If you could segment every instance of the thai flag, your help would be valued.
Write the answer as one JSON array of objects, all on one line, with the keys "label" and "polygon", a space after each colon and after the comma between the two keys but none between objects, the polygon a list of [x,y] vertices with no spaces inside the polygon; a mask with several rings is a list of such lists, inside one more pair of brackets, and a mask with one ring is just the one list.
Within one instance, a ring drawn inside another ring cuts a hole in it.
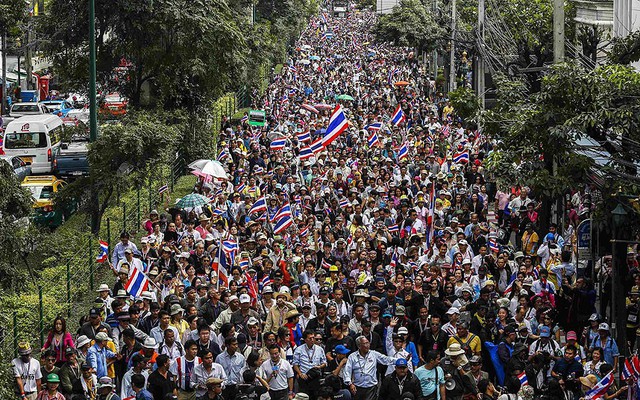
[{"label": "thai flag", "polygon": [[228,287],[228,273],[226,267],[226,257],[222,254],[221,249],[223,248],[219,248],[217,255],[212,262],[211,267],[212,271],[215,271],[218,278],[217,286],[218,290],[221,285],[224,287]]},{"label": "thai flag", "polygon": [[500,247],[498,244],[496,239],[495,238],[491,238],[489,241],[489,247],[491,250],[492,251],[497,253],[500,251]]},{"label": "thai flag", "polygon": [[310,148],[313,154],[316,154],[324,150],[325,146],[323,143],[323,138],[317,138],[312,144],[311,142]]},{"label": "thai flag", "polygon": [[523,371],[523,372],[518,375],[518,378],[520,382],[521,386],[529,385],[528,384],[528,379],[526,374],[527,373]]},{"label": "thai flag", "polygon": [[248,270],[250,265],[249,259],[245,257],[244,256],[241,260],[240,258],[239,265],[243,272],[244,271]]},{"label": "thai flag", "polygon": [[280,234],[293,224],[291,209],[289,204],[285,203],[278,211],[273,219],[276,223],[273,230],[274,234]]},{"label": "thai flag", "polygon": [[339,204],[341,208],[345,208],[349,206],[350,206],[349,200],[345,198],[341,200],[340,200]]},{"label": "thai flag", "polygon": [[469,161],[469,152],[467,151],[462,151],[464,152],[456,153],[453,155],[453,159],[454,163],[468,163]]},{"label": "thai flag", "polygon": [[389,70],[388,77],[388,84],[391,85],[393,80],[393,78],[396,74],[400,72],[401,71],[397,68],[396,68],[392,70]]},{"label": "thai flag", "polygon": [[107,242],[100,240],[99,241],[99,253],[97,257],[96,258],[96,262],[101,263],[102,263],[108,260],[108,250],[109,246]]},{"label": "thai flag", "polygon": [[331,39],[333,38],[333,33],[332,31],[328,31],[322,34],[322,40]]},{"label": "thai flag", "polygon": [[246,188],[246,184],[244,183],[242,183],[236,187],[235,191],[239,193],[243,193],[241,192]]},{"label": "thai flag", "polygon": [[331,266],[331,264],[330,263],[325,260],[327,259],[323,259],[321,265],[322,268],[328,270]]},{"label": "thai flag", "polygon": [[270,150],[274,151],[281,150],[285,148],[287,142],[287,138],[280,138],[273,140],[270,144]]},{"label": "thai flag", "polygon": [[269,275],[265,275],[261,280],[260,279],[259,286],[261,292],[263,288],[271,284],[272,282]]},{"label": "thai flag", "polygon": [[290,64],[289,66],[289,70],[293,73],[295,73],[293,74],[297,73],[297,69],[294,65]]},{"label": "thai flag", "polygon": [[596,384],[593,388],[586,392],[585,396],[585,400],[593,400],[602,398],[607,392],[609,388],[612,384],[614,382],[613,371],[611,371]]},{"label": "thai flag", "polygon": [[638,356],[639,355],[634,355],[632,358],[631,362],[635,377],[640,377],[640,360]]},{"label": "thai flag", "polygon": [[239,249],[238,244],[234,239],[230,237],[229,239],[223,241],[222,244],[222,249],[225,254],[229,259],[230,263],[230,265],[234,265],[235,256],[237,252]]},{"label": "thai flag", "polygon": [[388,227],[388,229],[389,233],[394,234],[399,232],[399,228],[397,224],[394,224]]},{"label": "thai flag", "polygon": [[247,114],[244,114],[246,115],[242,115],[244,116],[242,117],[240,122],[243,123],[247,122],[248,120],[249,119]]},{"label": "thai flag", "polygon": [[309,229],[310,228],[306,227],[304,228],[299,232],[299,236],[302,237],[306,237],[309,233]]},{"label": "thai flag", "polygon": [[244,275],[246,282],[246,284],[248,289],[248,293],[251,299],[251,305],[255,305],[256,302],[258,297],[259,292],[258,289],[258,285],[256,281],[249,273],[245,271]]},{"label": "thai flag", "polygon": [[314,153],[313,152],[309,146],[305,146],[301,148],[299,154],[299,159],[301,160],[305,160],[310,158],[313,157]]},{"label": "thai flag", "polygon": [[343,110],[341,106],[337,105],[332,114],[330,118],[329,124],[322,142],[324,147],[329,145],[348,128],[348,122]]},{"label": "thai flag", "polygon": [[401,123],[406,120],[406,118],[403,112],[400,104],[399,103],[392,117],[391,121],[394,126],[398,126]]},{"label": "thai flag", "polygon": [[398,260],[397,253],[395,250],[392,255],[391,260],[389,265],[390,269],[392,272],[392,274],[395,274],[395,269],[398,264]]},{"label": "thai flag", "polygon": [[221,161],[228,157],[229,155],[226,150],[226,148],[222,148],[217,158],[218,161]]},{"label": "thai flag", "polygon": [[308,130],[297,134],[297,137],[300,142],[310,142],[311,140],[310,132]]},{"label": "thai flag", "polygon": [[220,209],[217,208],[212,211],[213,215],[220,216],[224,214],[226,212]]},{"label": "thai flag", "polygon": [[353,242],[353,237],[351,233],[350,233],[347,239],[347,246],[350,246]]},{"label": "thai flag", "polygon": [[375,122],[366,126],[365,125],[365,129],[371,131],[377,131],[382,129],[382,122]]},{"label": "thai flag", "polygon": [[289,96],[295,96],[296,92],[296,89],[295,88],[291,88],[289,91]]},{"label": "thai flag", "polygon": [[147,276],[140,270],[135,266],[125,286],[125,290],[133,297],[140,297],[142,292],[148,290],[149,284],[149,280]]},{"label": "thai flag", "polygon": [[375,145],[379,144],[379,140],[377,135],[375,131],[372,131],[368,138],[368,144],[370,148],[374,147]]},{"label": "thai flag", "polygon": [[289,102],[289,99],[287,95],[284,95],[282,99],[281,100],[281,104],[284,104]]},{"label": "thai flag", "polygon": [[322,13],[324,14],[321,14],[321,20],[325,25],[327,22],[327,18],[326,13]]},{"label": "thai flag", "polygon": [[325,57],[325,62],[328,64],[333,64],[334,62],[332,58],[330,57]]},{"label": "thai flag", "polygon": [[168,190],[169,189],[168,185],[164,185],[162,186],[158,189],[158,193],[161,194]]},{"label": "thai flag", "polygon": [[634,374],[633,367],[629,359],[625,359],[623,368],[622,373],[623,378],[626,380],[630,378],[631,377],[635,376]]},{"label": "thai flag", "polygon": [[398,160],[399,161],[400,161],[408,157],[408,148],[405,142],[403,144],[400,149],[397,156]]}]

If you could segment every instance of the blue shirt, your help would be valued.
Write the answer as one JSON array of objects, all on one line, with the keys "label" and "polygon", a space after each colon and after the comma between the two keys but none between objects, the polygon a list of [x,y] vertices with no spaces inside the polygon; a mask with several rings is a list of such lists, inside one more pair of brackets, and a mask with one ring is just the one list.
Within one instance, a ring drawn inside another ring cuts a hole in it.
[{"label": "blue shirt", "polygon": [[231,357],[228,352],[229,351],[224,351],[216,357],[215,362],[221,365],[224,369],[227,374],[227,378],[226,385],[233,385],[238,384],[243,382],[242,376],[242,372],[246,364],[245,359],[239,352],[235,352]]},{"label": "blue shirt", "polygon": [[619,357],[619,350],[617,345],[615,341],[612,337],[608,336],[603,346],[600,335],[598,335],[593,341],[591,346],[592,350],[595,347],[602,347],[604,354],[604,360],[609,364],[613,366],[614,364],[614,357]]},{"label": "blue shirt", "polygon": [[144,389],[143,389],[139,392],[138,392],[135,398],[137,400],[154,400],[152,395],[148,390]]},{"label": "blue shirt", "polygon": [[[415,370],[414,375],[419,379],[423,395],[428,396],[436,391],[437,395],[437,399],[440,399],[440,393],[439,386],[445,384],[445,376],[444,372],[442,368],[438,366],[430,370],[424,367],[426,366],[421,366]],[[437,379],[438,381],[436,385],[436,369],[437,371]]]},{"label": "blue shirt", "polygon": [[89,348],[87,356],[86,361],[96,371],[96,375],[98,379],[102,377],[107,375],[107,358],[113,358],[117,356],[116,354],[109,350],[105,348],[100,348],[99,344],[95,344]]},{"label": "blue shirt", "polygon": [[123,245],[121,241],[116,244],[112,252],[111,262],[114,268],[117,268],[119,261],[125,259],[124,252],[128,247],[135,253],[138,251],[137,246],[133,242],[129,241],[127,246]]},{"label": "blue shirt", "polygon": [[293,356],[292,365],[297,365],[299,368],[301,373],[305,374],[314,366],[323,364],[327,364],[326,356],[323,350],[320,346],[314,344],[310,350],[307,344],[303,344],[295,349]]},{"label": "blue shirt", "polygon": [[345,377],[344,381],[346,385],[350,385],[352,382],[356,387],[365,388],[370,388],[375,386],[378,384],[377,373],[377,364],[390,365],[395,364],[396,358],[386,356],[374,350],[371,350],[363,357],[358,350],[348,356],[345,366]]}]

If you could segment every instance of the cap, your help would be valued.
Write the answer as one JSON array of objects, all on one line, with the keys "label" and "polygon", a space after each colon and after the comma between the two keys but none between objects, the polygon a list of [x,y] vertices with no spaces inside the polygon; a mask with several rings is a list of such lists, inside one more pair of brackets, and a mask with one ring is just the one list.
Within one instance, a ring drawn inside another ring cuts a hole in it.
[{"label": "cap", "polygon": [[231,295],[228,299],[227,304],[228,304],[234,301],[239,300],[237,296],[235,295]]},{"label": "cap", "polygon": [[550,328],[546,326],[542,326],[540,329],[539,334],[539,336],[544,338],[548,338],[551,336],[551,332]]},{"label": "cap", "polygon": [[460,312],[458,308],[456,307],[450,307],[448,311],[445,313],[448,315],[456,314],[460,314]]},{"label": "cap", "polygon": [[207,386],[214,385],[221,385],[223,381],[222,379],[213,377],[211,377],[206,380],[206,384]]},{"label": "cap", "polygon": [[478,364],[482,363],[482,360],[480,356],[474,355],[469,360],[470,363],[473,364]]},{"label": "cap", "polygon": [[254,317],[250,317],[247,322],[247,326],[259,325],[259,321]]},{"label": "cap", "polygon": [[405,316],[405,314],[406,310],[404,306],[400,305],[396,306],[395,315],[400,316]]},{"label": "cap", "polygon": [[600,319],[598,314],[596,313],[594,313],[589,317],[589,321],[599,321]]},{"label": "cap", "polygon": [[18,352],[21,356],[23,355],[27,355],[31,354],[32,350],[31,346],[29,342],[20,342],[18,345]]},{"label": "cap", "polygon": [[408,367],[408,364],[406,359],[404,358],[400,358],[396,360],[395,365],[398,368],[404,368]]},{"label": "cap", "polygon": [[250,303],[251,301],[251,297],[247,294],[241,294],[239,297],[239,302],[242,304]]},{"label": "cap", "polygon": [[350,350],[343,345],[339,344],[341,345],[337,345],[334,350],[337,354],[341,354],[345,355],[350,353]]},{"label": "cap", "polygon": [[85,362],[81,364],[81,369],[87,371],[92,369],[91,365]]},{"label": "cap", "polygon": [[407,328],[405,327],[401,327],[399,328],[397,333],[400,335],[408,335],[408,333],[409,333]]},{"label": "cap", "polygon": [[98,332],[95,336],[95,340],[99,342],[108,340],[109,339],[108,335],[104,332]]},{"label": "cap", "polygon": [[598,329],[599,330],[609,331],[610,329],[608,324],[604,322],[599,324]]},{"label": "cap", "polygon": [[65,350],[65,355],[68,355],[75,354],[76,351],[75,348],[71,347],[66,347]]},{"label": "cap", "polygon": [[111,378],[107,376],[104,376],[100,378],[96,389],[109,388],[113,389],[115,386]]},{"label": "cap", "polygon": [[569,340],[577,340],[577,335],[575,331],[569,331],[568,333],[567,331],[566,339]]},{"label": "cap", "polygon": [[170,310],[170,314],[171,316],[184,312],[184,309],[178,304],[172,304]]}]

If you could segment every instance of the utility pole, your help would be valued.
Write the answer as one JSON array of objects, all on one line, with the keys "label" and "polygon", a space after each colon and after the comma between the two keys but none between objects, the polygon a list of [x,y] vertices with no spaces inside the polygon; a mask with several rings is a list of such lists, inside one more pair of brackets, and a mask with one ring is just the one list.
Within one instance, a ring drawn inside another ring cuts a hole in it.
[{"label": "utility pole", "polygon": [[478,0],[478,34],[479,38],[477,42],[477,54],[476,76],[477,88],[476,92],[480,103],[480,109],[483,110],[485,106],[485,67],[481,49],[484,44],[485,24],[485,0]]},{"label": "utility pole", "polygon": [[32,89],[32,75],[33,71],[32,62],[32,51],[30,42],[31,38],[30,32],[32,23],[31,22],[33,17],[29,19],[27,24],[26,37],[25,43],[26,49],[25,59],[26,81],[26,86],[27,90]]},{"label": "utility pole", "polygon": [[[89,0],[89,46],[90,54],[89,69],[89,89],[90,111],[90,143],[96,142],[97,137],[97,104],[96,81],[97,77],[96,68],[96,45],[95,22],[95,0]],[[100,222],[98,217],[99,199],[95,188],[91,188],[91,206],[92,210],[91,217],[91,227],[92,233],[97,234],[98,227]],[[93,170],[91,173],[95,173]]]},{"label": "utility pole", "polygon": [[7,65],[6,56],[6,33],[3,28],[1,41],[2,53],[2,92],[0,98],[1,102],[0,109],[0,116],[6,114],[6,95],[7,97],[6,72]]},{"label": "utility pole", "polygon": [[[434,49],[432,53],[432,70],[433,78],[434,82],[437,78],[438,72],[438,53],[437,49]],[[432,15],[434,19],[436,18],[438,5],[437,0],[432,0]]]},{"label": "utility pole", "polygon": [[565,55],[565,37],[564,30],[565,23],[564,4],[564,0],[554,0],[553,21],[553,29],[554,43],[553,47],[554,53],[554,63],[560,63],[564,61]]},{"label": "utility pole", "polygon": [[455,84],[456,80],[455,71],[455,47],[456,25],[456,0],[451,0],[451,33],[450,56],[450,60],[449,83],[449,91],[455,90]]}]

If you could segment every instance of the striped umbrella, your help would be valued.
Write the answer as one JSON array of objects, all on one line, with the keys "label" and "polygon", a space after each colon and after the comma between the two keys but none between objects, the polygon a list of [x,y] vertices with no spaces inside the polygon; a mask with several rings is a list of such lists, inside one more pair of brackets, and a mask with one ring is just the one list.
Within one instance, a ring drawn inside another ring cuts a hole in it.
[{"label": "striped umbrella", "polygon": [[316,114],[319,114],[319,110],[313,106],[309,104],[303,104],[302,103],[301,108]]}]

